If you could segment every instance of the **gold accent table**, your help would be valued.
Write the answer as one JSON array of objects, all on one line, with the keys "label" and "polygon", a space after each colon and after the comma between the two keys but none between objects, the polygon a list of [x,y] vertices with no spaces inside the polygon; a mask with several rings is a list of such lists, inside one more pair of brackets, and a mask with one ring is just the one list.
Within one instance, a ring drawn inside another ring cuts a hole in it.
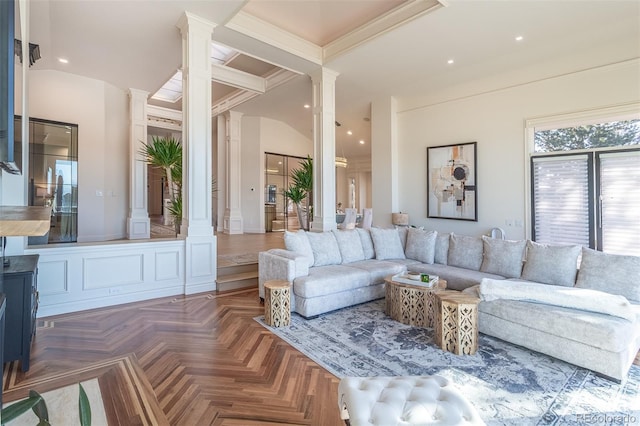
[{"label": "gold accent table", "polygon": [[418,281],[413,285],[393,281],[393,276],[390,276],[385,279],[385,292],[386,312],[391,318],[404,324],[421,327],[433,328],[435,324],[435,301],[434,294],[445,289],[447,284],[445,280],[441,279],[432,287],[421,286]]},{"label": "gold accent table", "polygon": [[480,299],[462,292],[454,291],[444,291],[435,295],[436,303],[436,308],[435,343],[445,351],[451,352],[457,355],[472,355],[476,353],[478,346],[478,304]]},{"label": "gold accent table", "polygon": [[265,312],[265,323],[270,326],[277,327],[286,326],[290,325],[291,312],[290,303],[290,282],[283,280],[272,280],[267,282],[264,284],[265,294],[265,300],[264,304]]}]

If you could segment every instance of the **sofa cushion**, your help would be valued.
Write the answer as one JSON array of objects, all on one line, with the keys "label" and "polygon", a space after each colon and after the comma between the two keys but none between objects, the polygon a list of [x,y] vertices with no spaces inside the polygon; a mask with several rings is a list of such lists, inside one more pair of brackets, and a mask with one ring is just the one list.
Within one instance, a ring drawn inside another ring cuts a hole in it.
[{"label": "sofa cushion", "polygon": [[434,264],[435,254],[435,246],[437,235],[436,231],[427,231],[416,228],[409,228],[407,237],[407,241],[405,249],[405,254],[407,258],[417,260],[424,263]]},{"label": "sofa cushion", "polygon": [[519,278],[522,272],[522,266],[526,244],[526,240],[515,241],[496,239],[485,236],[483,236],[483,259],[480,271],[496,274],[509,278]]},{"label": "sofa cushion", "polygon": [[426,273],[430,275],[435,275],[447,281],[447,289],[462,291],[467,288],[480,284],[483,278],[502,279],[504,278],[498,275],[462,268],[434,263],[435,264],[417,264],[408,266],[409,270],[421,273]]},{"label": "sofa cushion", "polygon": [[364,260],[364,252],[358,232],[355,230],[333,230],[334,235],[338,245],[343,264]]},{"label": "sofa cushion", "polygon": [[376,228],[375,227],[370,229],[377,260],[395,259],[405,259],[404,248],[403,248],[399,234],[397,230],[393,228],[388,229]]},{"label": "sofa cushion", "polygon": [[314,257],[313,252],[305,231],[300,229],[298,232],[285,231],[284,236],[285,248],[295,253],[303,256],[308,259],[309,266],[314,266]]},{"label": "sofa cushion", "polygon": [[575,245],[566,246],[542,244],[528,240],[527,245],[526,260],[521,277],[522,279],[547,284],[567,286],[574,286],[577,272],[577,259],[581,252],[581,246]]},{"label": "sofa cushion", "polygon": [[579,271],[577,276],[576,287],[592,289],[623,296],[633,303],[640,303],[640,257],[634,256],[609,254],[582,247],[582,258]]},{"label": "sofa cushion", "polygon": [[371,284],[378,284],[383,283],[385,278],[390,275],[394,275],[406,272],[407,268],[405,265],[391,261],[377,260],[371,259],[373,260],[367,260],[350,263],[349,267],[361,269],[365,271],[369,274]]},{"label": "sofa cushion", "polygon": [[310,268],[309,275],[296,278],[293,283],[293,290],[295,295],[306,298],[310,298],[328,295],[336,295],[342,292],[369,286],[370,284],[370,276],[367,271],[345,265],[328,265],[318,267]]},{"label": "sofa cushion", "polygon": [[457,235],[451,232],[449,242],[449,246],[447,264],[458,267],[472,270],[479,271],[483,260],[483,242],[481,238],[476,237]]},{"label": "sofa cushion", "polygon": [[440,264],[447,265],[447,262],[449,246],[450,234],[448,233],[438,233],[436,238],[434,262]]},{"label": "sofa cushion", "polygon": [[[618,317],[568,308],[523,301],[503,300],[497,300],[489,302],[479,302],[479,313],[496,317],[553,335],[603,349],[612,352],[621,352],[627,349],[629,344],[629,337],[637,333],[634,329],[638,324]],[[480,332],[484,332],[482,319],[479,323]]]},{"label": "sofa cushion", "polygon": [[364,255],[364,259],[371,259],[375,258],[375,252],[373,242],[370,231],[367,229],[355,228],[358,234],[362,245]]},{"label": "sofa cushion", "polygon": [[342,260],[338,244],[334,235],[332,232],[308,232],[307,235],[313,254],[314,260],[313,266],[320,266],[341,264]]}]

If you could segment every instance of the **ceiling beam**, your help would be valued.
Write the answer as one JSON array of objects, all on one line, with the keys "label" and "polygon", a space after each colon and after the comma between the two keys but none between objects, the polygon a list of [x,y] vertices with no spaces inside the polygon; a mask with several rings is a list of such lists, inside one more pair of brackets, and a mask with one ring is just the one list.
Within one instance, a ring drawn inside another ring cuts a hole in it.
[{"label": "ceiling beam", "polygon": [[238,70],[224,65],[212,64],[212,80],[219,83],[261,94],[266,92],[267,79],[261,77]]}]

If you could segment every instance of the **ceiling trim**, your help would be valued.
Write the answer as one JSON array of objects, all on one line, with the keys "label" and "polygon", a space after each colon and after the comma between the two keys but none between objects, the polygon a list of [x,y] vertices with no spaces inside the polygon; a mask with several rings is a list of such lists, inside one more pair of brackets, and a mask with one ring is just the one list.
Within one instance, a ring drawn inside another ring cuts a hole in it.
[{"label": "ceiling trim", "polygon": [[182,111],[147,104],[147,125],[158,128],[180,131],[183,118]]},{"label": "ceiling trim", "polygon": [[[222,98],[222,99],[212,106],[212,116],[215,116],[225,112],[259,95],[258,93],[241,90],[237,90]],[[298,74],[284,69],[279,69],[265,77],[267,90],[270,90],[298,77]]]},{"label": "ceiling trim", "polygon": [[262,94],[266,92],[266,79],[249,73],[225,66],[216,64],[212,64],[212,80],[224,84],[234,87]]},{"label": "ceiling trim", "polygon": [[288,52],[318,65],[322,65],[323,49],[319,46],[245,12],[241,11],[225,24],[225,27]]},{"label": "ceiling trim", "polygon": [[330,43],[324,46],[323,51],[323,63],[326,63],[372,39],[388,32],[394,29],[426,14],[434,11],[446,5],[442,0],[410,0],[406,2],[375,19],[361,26]]}]

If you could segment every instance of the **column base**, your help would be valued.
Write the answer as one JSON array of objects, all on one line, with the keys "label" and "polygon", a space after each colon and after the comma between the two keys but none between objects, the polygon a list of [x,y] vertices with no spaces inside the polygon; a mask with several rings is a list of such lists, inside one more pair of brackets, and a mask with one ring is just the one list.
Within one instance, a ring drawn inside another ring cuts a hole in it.
[{"label": "column base", "polygon": [[185,285],[184,294],[192,294],[196,293],[216,290],[217,268],[217,238],[214,236],[187,236],[185,240]]},{"label": "column base", "polygon": [[317,232],[322,232],[329,231],[337,229],[337,225],[335,216],[331,218],[315,217],[313,222],[311,224],[310,231]]},{"label": "column base", "polygon": [[127,218],[127,239],[150,239],[150,220],[147,216],[147,218]]},{"label": "column base", "polygon": [[243,221],[242,217],[236,216],[237,217],[229,216],[225,216],[223,220],[223,228],[225,234],[244,234],[243,225]]}]

